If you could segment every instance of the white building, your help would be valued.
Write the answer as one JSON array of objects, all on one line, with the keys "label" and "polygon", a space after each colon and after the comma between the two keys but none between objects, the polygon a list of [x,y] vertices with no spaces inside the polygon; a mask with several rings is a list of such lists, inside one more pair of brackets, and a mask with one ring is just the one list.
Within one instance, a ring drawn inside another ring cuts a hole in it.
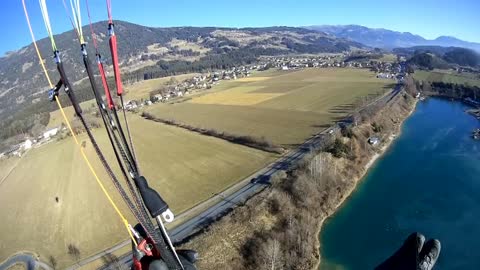
[{"label": "white building", "polygon": [[51,138],[49,137],[55,136],[58,132],[58,128],[52,128],[54,129],[47,130],[47,131],[43,133],[43,138],[47,140]]},{"label": "white building", "polygon": [[24,150],[31,149],[33,144],[31,140],[29,139],[27,139],[22,145],[22,147]]},{"label": "white building", "polygon": [[372,137],[368,139],[368,143],[372,145],[377,145],[380,141],[381,140],[377,137]]}]

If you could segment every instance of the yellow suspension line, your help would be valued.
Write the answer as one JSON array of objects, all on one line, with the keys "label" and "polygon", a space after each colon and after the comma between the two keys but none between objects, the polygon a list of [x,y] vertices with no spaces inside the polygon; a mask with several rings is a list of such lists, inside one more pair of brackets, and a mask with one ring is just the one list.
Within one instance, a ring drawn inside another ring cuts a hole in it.
[{"label": "yellow suspension line", "polygon": [[[90,162],[79,142],[75,134],[72,129],[71,125],[57,96],[55,96],[56,102],[60,110],[64,120],[68,127],[71,133],[75,143],[79,148],[80,151],[83,158],[104,194],[124,224],[126,228],[131,239],[137,244],[135,239],[131,231],[131,227],[124,215],[121,212],[113,200],[104,186]],[[53,87],[50,77],[44,63],[43,62],[41,54],[37,45],[36,41],[31,25],[25,3],[25,0],[22,0],[23,7],[33,43],[41,64],[44,73],[51,88]],[[53,40],[53,36],[50,36],[51,40]]]},{"label": "yellow suspension line", "polygon": [[71,9],[72,9],[73,18],[75,23],[75,27],[79,37],[80,44],[84,44],[85,43],[83,34],[81,20],[80,5],[80,1],[78,0],[70,0]]}]

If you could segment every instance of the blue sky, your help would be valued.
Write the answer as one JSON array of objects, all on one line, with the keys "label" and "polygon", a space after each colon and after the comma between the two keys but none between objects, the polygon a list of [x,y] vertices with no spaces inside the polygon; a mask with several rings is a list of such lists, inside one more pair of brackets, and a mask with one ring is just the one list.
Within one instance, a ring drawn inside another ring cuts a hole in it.
[{"label": "blue sky", "polygon": [[[371,27],[411,32],[431,39],[441,35],[448,35],[471,41],[480,42],[480,19],[476,16],[480,9],[480,0],[402,0],[398,1],[380,0],[251,0],[232,1],[222,0],[112,0],[112,11],[114,18],[144,25],[161,27],[174,26],[219,26],[236,27],[286,25],[291,26],[330,24],[358,24]],[[21,0],[2,0],[0,12],[0,21],[3,27],[0,31],[2,38],[0,45],[0,56],[7,51],[14,50],[31,43],[22,7]],[[58,34],[72,29],[61,0],[47,0],[53,31]],[[27,5],[37,39],[45,37],[46,33],[40,14],[38,0],[26,0]],[[105,20],[107,17],[105,0],[89,0],[93,21]],[[82,24],[88,23],[84,0],[80,0],[82,4]]]}]

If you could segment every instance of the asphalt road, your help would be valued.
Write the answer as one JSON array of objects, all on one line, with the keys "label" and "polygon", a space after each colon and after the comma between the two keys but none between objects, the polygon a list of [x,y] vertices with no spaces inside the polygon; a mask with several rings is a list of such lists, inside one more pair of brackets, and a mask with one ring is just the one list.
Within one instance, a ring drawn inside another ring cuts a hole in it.
[{"label": "asphalt road", "polygon": [[25,253],[21,254],[18,254],[11,257],[4,262],[4,263],[0,264],[0,270],[5,270],[17,263],[22,263],[27,266],[27,270],[34,270],[38,269],[37,266],[38,266],[46,270],[53,270],[49,265],[36,259],[33,255]]},{"label": "asphalt road", "polygon": [[[212,223],[212,222],[221,217],[239,205],[243,204],[245,201],[269,186],[269,179],[277,172],[281,170],[287,170],[312,150],[318,148],[325,135],[328,136],[328,129],[316,135],[305,142],[296,149],[291,151],[274,163],[267,167],[261,170],[254,180],[248,182],[242,187],[233,193],[222,197],[224,198],[218,203],[212,206],[206,210],[169,231],[169,235],[174,243],[178,243],[189,237]],[[131,265],[132,261],[131,254],[126,254],[118,259],[121,264]],[[105,265],[102,269],[109,269],[109,265]]]},{"label": "asphalt road", "polygon": [[[175,244],[183,241],[196,233],[227,213],[253,196],[269,186],[270,177],[280,170],[287,170],[298,161],[313,150],[319,148],[326,137],[330,136],[329,131],[338,129],[339,125],[337,124],[312,137],[296,148],[272,164],[258,171],[252,181],[242,181],[240,189],[237,184],[229,190],[238,188],[235,192],[231,193],[228,190],[216,195],[221,198],[221,201],[213,205],[199,214],[191,218],[169,231],[169,234]],[[12,265],[18,262],[23,262],[28,266],[28,270],[33,270],[37,265],[47,270],[53,270],[47,264],[39,261],[31,255],[26,253],[13,256],[0,265],[0,270],[5,270]],[[125,241],[109,249],[83,260],[68,268],[69,270],[78,268],[91,262],[101,258],[105,255],[110,253],[130,243],[129,241]],[[393,99],[402,89],[401,85],[397,84],[392,91],[388,92],[365,106],[366,107],[376,104],[383,106]],[[130,253],[118,258],[118,262],[122,264],[130,265],[133,261]],[[110,269],[108,264],[99,269]]]},{"label": "asphalt road", "polygon": [[[169,234],[173,242],[177,243],[181,242],[207,226],[239,205],[243,204],[247,199],[253,196],[269,186],[269,181],[270,177],[280,170],[287,170],[298,161],[302,159],[307,154],[314,150],[318,150],[326,136],[328,137],[331,130],[339,129],[339,123],[325,130],[306,141],[298,147],[287,154],[271,165],[259,171],[255,180],[248,182],[242,187],[231,194],[224,196],[220,202],[212,206],[203,212],[193,217],[170,231]],[[402,91],[402,84],[396,84],[392,90],[363,107],[365,108],[374,105],[384,106],[388,103]],[[129,265],[132,263],[132,257],[130,253],[123,256],[118,259],[119,263]],[[102,269],[109,269],[109,265],[105,265]]]}]

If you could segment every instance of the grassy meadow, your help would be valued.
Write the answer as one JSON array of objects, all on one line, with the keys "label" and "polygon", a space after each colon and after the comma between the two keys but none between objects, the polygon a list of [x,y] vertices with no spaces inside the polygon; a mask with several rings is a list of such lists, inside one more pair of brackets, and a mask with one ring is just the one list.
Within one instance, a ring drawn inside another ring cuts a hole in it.
[{"label": "grassy meadow", "polygon": [[[58,127],[63,123],[64,123],[64,119],[62,115],[60,110],[57,110],[50,113],[50,118],[49,122],[46,129]],[[82,108],[84,110],[91,107],[98,108],[94,99],[83,102],[79,104]],[[72,106],[66,106],[68,107],[64,107],[64,111],[67,117],[67,118],[72,119],[75,114],[75,112]],[[94,109],[97,110],[99,109]]]},{"label": "grassy meadow", "polygon": [[475,78],[473,74],[468,73],[464,73],[460,74],[451,72],[444,70],[426,71],[420,70],[416,70],[414,74],[414,78],[420,81],[437,82],[441,82],[459,84],[467,84],[471,86],[475,86],[480,87],[480,77]]},{"label": "grassy meadow", "polygon": [[[120,220],[100,190],[71,138],[62,139],[31,150],[21,158],[13,158],[0,161],[0,199],[2,222],[0,226],[0,262],[18,251],[29,251],[39,254],[43,261],[52,255],[58,262],[58,268],[65,268],[75,261],[67,254],[67,246],[72,243],[79,248],[83,259],[128,238]],[[259,72],[250,77],[233,81],[224,81],[210,90],[190,97],[187,101],[173,104],[156,104],[145,109],[159,118],[170,119],[196,126],[215,129],[238,135],[248,135],[266,138],[274,143],[289,147],[300,143],[313,134],[324,129],[334,121],[345,116],[355,108],[362,97],[384,93],[393,81],[377,79],[374,74],[366,70],[333,68],[283,72],[275,71]],[[143,119],[138,115],[129,114],[129,122],[133,135],[141,170],[153,188],[159,191],[175,213],[180,213],[230,186],[274,160],[278,156],[258,150]],[[81,142],[86,141],[85,151],[114,199],[130,221],[134,220],[108,178],[85,134],[79,136]],[[141,82],[127,88],[126,99],[148,97],[149,92],[167,82],[169,78]],[[96,138],[118,176],[120,176],[105,130],[101,128],[93,131]],[[49,127],[58,126],[63,121],[60,111],[52,112]],[[66,113],[71,120],[73,114],[73,108],[67,106]],[[93,101],[82,103],[83,109],[92,106]]]},{"label": "grassy meadow", "polygon": [[353,110],[361,97],[384,93],[393,81],[377,79],[374,73],[360,69],[347,69],[333,68],[329,69],[309,69],[293,72],[269,72],[264,74],[259,73],[254,77],[231,81],[221,81],[221,90],[194,98],[182,103],[170,104],[156,104],[145,109],[158,118],[171,119],[194,126],[213,129],[238,135],[247,135],[257,137],[263,137],[275,144],[286,146],[299,144],[312,135],[325,128],[336,120],[345,116]]},{"label": "grassy meadow", "polygon": [[173,78],[180,82],[186,79],[190,79],[198,74],[191,73],[193,74],[184,74],[175,76],[171,76],[143,81],[135,83],[136,84],[128,85],[124,86],[126,94],[125,95],[125,100],[133,100],[148,99],[149,95],[152,90],[156,90],[161,88]]},{"label": "grassy meadow", "polygon": [[393,63],[393,62],[397,61],[397,56],[394,54],[383,54],[383,56],[382,57],[378,59],[378,61],[387,62]]},{"label": "grassy meadow", "polygon": [[[31,150],[19,160],[11,159],[0,161],[0,169],[9,168],[18,162],[11,174],[0,184],[0,199],[2,222],[0,226],[0,262],[18,251],[26,250],[37,253],[45,260],[52,254],[57,260],[61,269],[74,263],[72,259],[67,253],[67,246],[72,243],[79,248],[82,258],[92,255],[121,241],[128,237],[120,220],[97,185],[71,138],[67,138]],[[151,186],[157,190],[170,205],[173,211],[178,214],[232,185],[275,159],[274,155],[211,137],[199,135],[182,129],[151,122],[131,114],[129,123],[133,133],[137,154],[142,172],[147,178]],[[110,181],[95,154],[92,145],[87,142],[85,150],[104,183],[131,223],[135,222]],[[95,135],[115,171],[119,171],[104,128],[93,131]],[[81,135],[79,141],[88,141],[85,135]],[[59,202],[55,202],[55,197],[59,197]]]},{"label": "grassy meadow", "polygon": [[10,157],[12,158],[4,159],[0,159],[0,188],[2,183],[19,162],[20,159],[17,157]]}]

